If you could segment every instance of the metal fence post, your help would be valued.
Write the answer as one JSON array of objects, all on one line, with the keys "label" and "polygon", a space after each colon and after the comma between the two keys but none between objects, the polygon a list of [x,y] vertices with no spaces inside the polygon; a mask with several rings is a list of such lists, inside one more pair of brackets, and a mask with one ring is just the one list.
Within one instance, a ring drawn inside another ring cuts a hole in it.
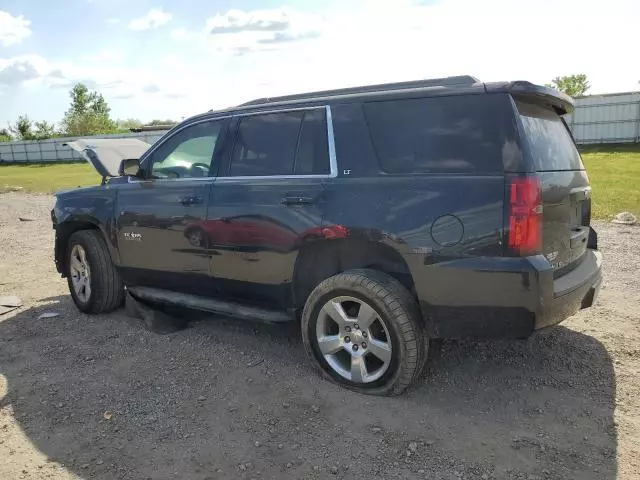
[{"label": "metal fence post", "polygon": [[636,128],[635,143],[640,143],[640,95],[639,93],[638,97],[636,113]]}]

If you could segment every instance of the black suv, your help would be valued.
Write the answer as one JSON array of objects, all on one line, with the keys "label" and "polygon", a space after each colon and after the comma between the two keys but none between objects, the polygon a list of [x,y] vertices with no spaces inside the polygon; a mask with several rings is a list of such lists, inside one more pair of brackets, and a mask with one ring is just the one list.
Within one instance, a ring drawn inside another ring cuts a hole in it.
[{"label": "black suv", "polygon": [[397,394],[418,378],[426,360],[429,339],[470,336],[521,337],[557,323],[592,304],[601,282],[601,259],[594,230],[590,227],[591,189],[582,161],[562,115],[574,109],[569,96],[526,82],[483,83],[472,77],[463,76],[261,99],[223,111],[213,111],[185,120],[151,146],[135,140],[78,141],[74,144],[104,176],[103,185],[59,193],[52,217],[56,232],[55,259],[58,271],[67,278],[73,299],[80,311],[99,314],[121,306],[125,292],[141,302],[181,306],[268,322],[301,321],[302,339],[311,360],[330,380],[366,394]]}]

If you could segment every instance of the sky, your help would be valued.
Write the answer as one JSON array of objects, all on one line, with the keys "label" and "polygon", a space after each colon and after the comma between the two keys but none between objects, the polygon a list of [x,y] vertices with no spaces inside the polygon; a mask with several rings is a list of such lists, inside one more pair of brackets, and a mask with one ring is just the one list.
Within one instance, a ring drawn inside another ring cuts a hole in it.
[{"label": "sky", "polygon": [[527,80],[544,85],[557,75],[587,73],[593,94],[640,90],[637,25],[640,20],[640,0],[625,0],[317,0],[0,0],[0,129],[24,113],[34,120],[60,121],[69,105],[68,89],[78,81],[103,94],[116,118],[136,118],[146,122],[156,118],[180,119],[212,109],[224,108],[260,97],[351,86],[469,74],[484,81]]}]

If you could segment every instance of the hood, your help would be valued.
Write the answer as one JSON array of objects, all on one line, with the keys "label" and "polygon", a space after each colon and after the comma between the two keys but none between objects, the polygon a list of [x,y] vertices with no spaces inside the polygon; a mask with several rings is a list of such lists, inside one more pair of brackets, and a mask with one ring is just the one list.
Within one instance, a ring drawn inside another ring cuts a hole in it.
[{"label": "hood", "polygon": [[119,175],[118,170],[123,159],[138,159],[148,150],[151,145],[136,138],[113,138],[111,139],[79,139],[71,142],[67,142],[63,144],[82,154],[85,159],[89,162],[102,177],[114,177]]}]

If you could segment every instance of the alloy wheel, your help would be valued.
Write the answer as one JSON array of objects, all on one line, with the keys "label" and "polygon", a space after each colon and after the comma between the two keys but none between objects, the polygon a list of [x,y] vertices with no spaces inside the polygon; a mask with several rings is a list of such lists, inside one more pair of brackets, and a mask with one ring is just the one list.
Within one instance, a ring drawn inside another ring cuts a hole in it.
[{"label": "alloy wheel", "polygon": [[73,287],[76,295],[79,300],[84,303],[88,302],[91,294],[91,276],[89,264],[86,257],[85,249],[80,244],[75,244],[72,248],[70,258],[70,273]]},{"label": "alloy wheel", "polygon": [[392,346],[388,328],[380,315],[367,303],[359,299],[349,296],[338,296],[327,301],[320,311],[316,327],[316,338],[320,352],[332,370],[344,378],[355,383],[364,384],[373,382],[381,378],[388,370],[392,357]]}]

